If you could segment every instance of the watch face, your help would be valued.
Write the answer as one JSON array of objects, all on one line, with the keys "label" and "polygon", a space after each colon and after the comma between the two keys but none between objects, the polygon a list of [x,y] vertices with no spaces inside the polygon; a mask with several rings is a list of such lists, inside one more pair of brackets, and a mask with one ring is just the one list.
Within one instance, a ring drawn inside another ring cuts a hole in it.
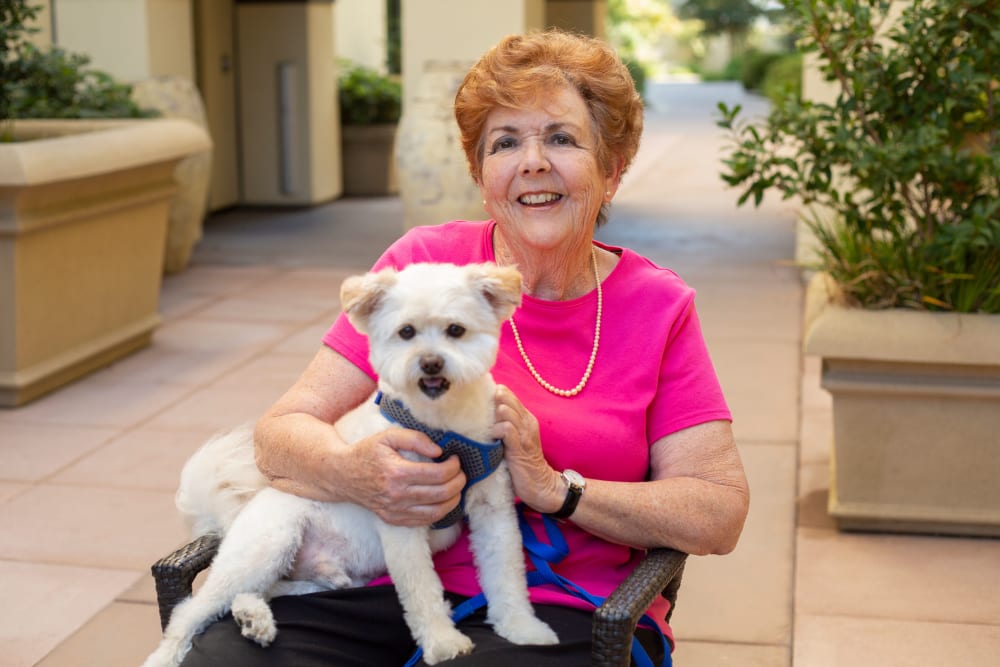
[{"label": "watch face", "polygon": [[563,473],[570,485],[581,490],[585,485],[585,480],[581,474],[571,469],[565,469]]}]

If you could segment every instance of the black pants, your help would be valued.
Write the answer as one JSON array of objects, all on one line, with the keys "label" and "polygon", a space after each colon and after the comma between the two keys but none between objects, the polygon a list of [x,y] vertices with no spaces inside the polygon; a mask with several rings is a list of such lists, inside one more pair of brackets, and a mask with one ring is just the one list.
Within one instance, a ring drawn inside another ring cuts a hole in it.
[{"label": "black pants", "polygon": [[[195,638],[192,648],[181,667],[401,667],[414,653],[416,646],[403,619],[403,612],[393,586],[378,586],[331,591],[302,596],[274,597],[271,606],[278,624],[278,636],[271,646],[264,648],[241,636],[239,628],[229,614]],[[549,605],[535,605],[536,615],[551,626],[560,638],[560,644],[551,646],[516,646],[496,635],[485,621],[485,608],[459,623],[459,628],[473,640],[476,649],[470,654],[442,664],[451,667],[533,667],[537,665],[561,667],[584,666],[590,664],[591,614],[585,611]],[[662,644],[654,631],[639,629],[636,634],[656,665],[662,661]],[[448,594],[453,607],[465,598]]]}]

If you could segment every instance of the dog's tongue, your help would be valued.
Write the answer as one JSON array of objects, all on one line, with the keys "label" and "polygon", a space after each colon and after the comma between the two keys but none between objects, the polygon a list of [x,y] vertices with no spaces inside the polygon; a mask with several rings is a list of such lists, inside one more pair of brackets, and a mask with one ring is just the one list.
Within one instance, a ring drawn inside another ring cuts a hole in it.
[{"label": "dog's tongue", "polygon": [[445,379],[440,377],[426,377],[422,379],[422,383],[425,387],[434,389],[438,389],[442,388],[445,382]]}]

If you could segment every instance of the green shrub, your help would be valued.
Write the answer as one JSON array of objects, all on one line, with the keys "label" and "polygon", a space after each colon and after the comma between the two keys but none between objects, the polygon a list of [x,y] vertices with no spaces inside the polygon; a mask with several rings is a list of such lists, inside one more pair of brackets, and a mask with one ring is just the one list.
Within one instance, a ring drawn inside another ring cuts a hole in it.
[{"label": "green shrub", "polygon": [[801,99],[803,70],[801,54],[785,54],[774,60],[767,67],[760,86],[760,92],[775,104],[779,104],[783,99],[790,96],[797,100]]},{"label": "green shrub", "polygon": [[55,48],[43,52],[27,41],[27,36],[36,30],[28,25],[35,18],[39,7],[29,5],[27,0],[0,0],[0,121],[21,118],[70,118],[145,117],[157,114],[140,109],[130,98],[131,86],[117,83],[106,73],[86,69],[90,58]]},{"label": "green shrub", "polygon": [[767,72],[771,65],[777,60],[783,57],[783,53],[771,51],[762,51],[754,49],[747,52],[744,56],[742,63],[740,80],[745,90],[750,91],[760,91]]},{"label": "green shrub", "polygon": [[645,100],[645,95],[647,76],[646,68],[639,62],[633,59],[622,59],[630,73],[634,83],[636,90],[640,96]]},{"label": "green shrub", "polygon": [[132,86],[116,82],[109,74],[85,68],[90,58],[77,54],[72,54],[58,48],[41,51],[29,44],[22,49],[20,61],[21,77],[10,86],[10,105],[12,117],[25,119],[48,118],[138,118],[156,116],[157,112],[141,109],[131,98]]},{"label": "green shrub", "polygon": [[402,104],[402,87],[397,77],[383,75],[373,69],[347,63],[339,77],[339,99],[342,125],[386,124],[398,122],[401,116]]},{"label": "green shrub", "polygon": [[830,273],[846,302],[864,308],[904,308],[1000,313],[1000,4],[995,0],[914,0],[890,28],[885,23],[891,0],[788,0],[792,19],[803,50],[816,53],[820,74],[837,88],[837,98],[830,104],[784,97],[764,121],[737,121],[740,110],[720,103],[720,126],[729,130],[731,142],[722,179],[744,190],[738,202],[759,204],[767,191],[801,202],[802,217],[818,238],[816,269]]}]

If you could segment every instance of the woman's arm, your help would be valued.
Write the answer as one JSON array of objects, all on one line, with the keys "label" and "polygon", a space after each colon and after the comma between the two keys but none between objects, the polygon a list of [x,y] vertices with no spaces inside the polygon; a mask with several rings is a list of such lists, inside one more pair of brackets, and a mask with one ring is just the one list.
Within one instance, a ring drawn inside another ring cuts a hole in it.
[{"label": "woman's arm", "polygon": [[[609,541],[641,548],[668,546],[690,554],[725,554],[734,549],[744,524],[749,504],[749,489],[729,422],[713,421],[679,431],[658,440],[651,446],[651,482],[632,483],[587,479],[586,489],[571,519],[582,528]],[[497,437],[503,438],[506,446],[506,458],[517,495],[537,512],[553,513],[563,505],[567,489],[560,473],[549,466],[542,455],[536,420],[506,387],[500,387],[497,396]]]},{"label": "woman's arm", "polygon": [[258,467],[279,490],[310,498],[332,502],[349,501],[370,509],[386,522],[399,525],[427,525],[443,517],[458,504],[465,481],[457,457],[438,463],[413,462],[401,456],[398,451],[409,450],[430,458],[440,456],[441,449],[420,432],[396,428],[389,429],[352,444],[345,443],[332,426],[340,417],[370,397],[376,386],[372,379],[341,355],[324,346],[315,356],[299,379],[258,422],[255,431],[256,458]]}]

